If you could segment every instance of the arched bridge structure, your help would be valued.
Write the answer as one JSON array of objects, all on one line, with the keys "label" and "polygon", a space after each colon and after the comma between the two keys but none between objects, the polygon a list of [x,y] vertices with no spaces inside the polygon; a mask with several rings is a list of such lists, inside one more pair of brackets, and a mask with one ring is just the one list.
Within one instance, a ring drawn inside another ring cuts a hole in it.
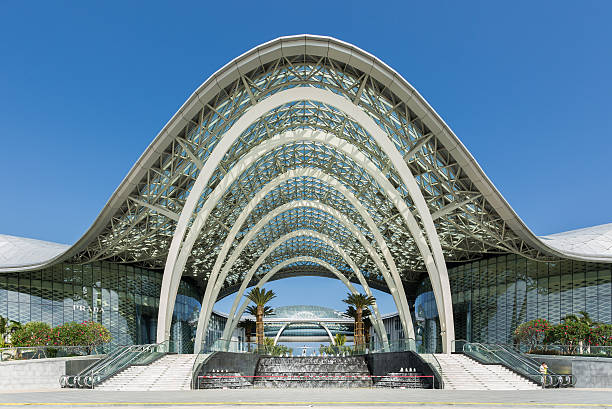
[{"label": "arched bridge structure", "polygon": [[514,253],[535,260],[553,260],[558,257],[612,262],[612,252],[584,253],[536,237],[509,206],[461,142],[423,97],[399,74],[369,53],[334,38],[303,35],[276,39],[246,52],[213,74],[189,98],[155,138],[110,199],[90,229],[77,243],[47,259],[2,269],[36,269],[64,259],[78,264],[99,260],[135,264],[163,271],[156,340],[169,340],[172,314],[180,280],[184,275],[203,284],[204,292],[199,320],[197,351],[216,299],[238,291],[245,279],[252,286],[277,266],[284,263],[274,279],[303,275],[338,277],[392,294],[406,335],[414,335],[407,290],[426,274],[430,279],[438,308],[443,351],[449,352],[454,338],[453,315],[447,263],[474,260],[489,254]]}]

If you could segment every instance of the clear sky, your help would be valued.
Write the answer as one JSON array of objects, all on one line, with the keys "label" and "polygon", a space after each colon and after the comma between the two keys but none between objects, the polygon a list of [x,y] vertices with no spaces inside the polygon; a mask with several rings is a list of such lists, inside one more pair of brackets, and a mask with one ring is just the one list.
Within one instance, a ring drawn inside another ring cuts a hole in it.
[{"label": "clear sky", "polygon": [[141,153],[189,95],[214,71],[248,49],[279,36],[304,33],[329,35],[354,44],[375,55],[399,72],[425,97],[461,139],[511,205],[536,234],[541,235],[612,222],[610,167],[612,156],[612,23],[612,1],[499,1],[305,2],[103,2],[104,6],[94,7],[88,2],[2,2],[0,16],[0,168],[2,184],[0,207],[0,233],[71,244],[84,233]]}]

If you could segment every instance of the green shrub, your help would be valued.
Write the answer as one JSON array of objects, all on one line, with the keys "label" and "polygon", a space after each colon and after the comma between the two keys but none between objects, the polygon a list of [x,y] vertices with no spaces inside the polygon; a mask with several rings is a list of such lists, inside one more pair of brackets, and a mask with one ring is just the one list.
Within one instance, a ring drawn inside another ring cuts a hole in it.
[{"label": "green shrub", "polygon": [[518,326],[514,332],[514,339],[518,342],[516,343],[527,345],[530,351],[537,345],[543,343],[552,328],[551,324],[547,320],[539,318],[534,320],[528,321]]},{"label": "green shrub", "polygon": [[11,336],[11,344],[16,347],[41,346],[51,345],[53,339],[51,327],[47,323],[41,322],[29,322],[14,331]]},{"label": "green shrub", "polygon": [[66,323],[53,329],[53,345],[64,346],[87,346],[92,348],[108,342],[111,340],[111,335],[109,330],[104,326],[102,324],[90,321],[80,323],[72,322]]}]

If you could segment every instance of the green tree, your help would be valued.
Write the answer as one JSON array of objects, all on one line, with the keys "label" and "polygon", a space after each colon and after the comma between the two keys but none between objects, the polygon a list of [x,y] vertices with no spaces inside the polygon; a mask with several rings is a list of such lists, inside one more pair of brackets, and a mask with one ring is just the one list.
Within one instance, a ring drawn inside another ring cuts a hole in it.
[{"label": "green tree", "polygon": [[271,290],[267,291],[263,288],[254,288],[247,294],[247,298],[255,304],[256,330],[257,345],[263,345],[264,339],[264,324],[263,320],[265,309],[266,304],[274,298],[276,297],[275,293]]},{"label": "green tree", "polygon": [[18,347],[43,346],[52,345],[52,331],[50,325],[44,322],[36,322],[29,322],[17,329],[11,334],[11,342],[13,346]]},{"label": "green tree", "polygon": [[[370,337],[370,332],[372,325],[372,316],[371,312],[368,307],[362,310],[363,327],[364,331],[364,337],[367,344]],[[357,311],[353,306],[349,306],[344,314],[347,316],[356,320],[357,315]]]},{"label": "green tree", "polygon": [[554,329],[547,320],[539,318],[534,320],[528,321],[519,325],[514,332],[513,337],[518,344],[523,344],[528,346],[530,352],[538,345],[543,343],[550,335],[548,334]]},{"label": "green tree", "polygon": [[0,315],[0,348],[4,347],[6,342],[6,338],[8,330],[8,326],[9,322],[8,319],[7,319]]},{"label": "green tree", "polygon": [[343,334],[337,333],[334,337],[334,342],[336,346],[344,346],[346,342],[346,336]]},{"label": "green tree", "polygon": [[[257,315],[257,306],[253,305],[249,305],[245,310],[246,313],[254,317],[258,316]],[[264,306],[263,309],[263,316],[265,317],[274,314],[274,310],[270,307],[268,306]]]},{"label": "green tree", "polygon": [[0,347],[5,346],[9,346],[11,337],[13,333],[22,327],[21,323],[0,316]]},{"label": "green tree", "polygon": [[281,345],[274,345],[274,338],[264,338],[263,343],[258,345],[258,352],[261,354],[276,356],[279,356],[287,354],[292,354],[293,350],[287,346]]},{"label": "green tree", "polygon": [[94,350],[98,346],[110,342],[111,338],[110,331],[102,324],[91,321],[79,323],[75,322],[68,322],[53,329],[53,345],[62,346],[87,346],[90,350]]},{"label": "green tree", "polygon": [[364,334],[363,319],[363,311],[375,303],[375,297],[362,294],[356,294],[348,293],[347,298],[342,301],[349,305],[355,308],[355,346],[361,346],[365,344]]},{"label": "green tree", "polygon": [[250,352],[250,348],[251,338],[253,331],[255,328],[255,321],[254,321],[250,319],[246,319],[244,320],[239,322],[239,327],[244,328],[248,351]]},{"label": "green tree", "polygon": [[587,347],[593,345],[593,346],[606,345],[610,343],[609,333],[610,329],[604,324],[592,320],[588,313],[580,310],[579,315],[573,314],[569,314],[562,318],[561,323],[555,325],[553,329],[547,338],[547,342],[560,344],[566,346],[566,353],[570,354],[574,354],[581,345]]}]

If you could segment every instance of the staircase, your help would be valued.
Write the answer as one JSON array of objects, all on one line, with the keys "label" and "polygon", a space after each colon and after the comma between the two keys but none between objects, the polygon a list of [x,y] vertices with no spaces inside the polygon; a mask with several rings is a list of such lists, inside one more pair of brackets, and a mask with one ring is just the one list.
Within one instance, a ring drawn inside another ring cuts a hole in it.
[{"label": "staircase", "polygon": [[99,384],[95,389],[105,390],[128,391],[146,391],[169,390],[187,390],[191,389],[192,368],[197,355],[187,354],[169,354],[162,357],[148,365],[138,366],[131,366]]},{"label": "staircase", "polygon": [[435,354],[442,370],[442,376],[445,389],[464,390],[519,390],[540,389],[536,384],[518,375],[501,365],[484,365],[462,354]]},{"label": "staircase", "polygon": [[372,387],[372,382],[368,368],[364,358],[360,356],[343,357],[339,356],[314,356],[310,357],[261,357],[257,365],[254,387],[265,388],[289,388],[293,387],[308,388],[319,388],[342,387],[346,388],[361,387]]},{"label": "staircase", "polygon": [[415,372],[391,372],[386,375],[381,377],[374,383],[374,387],[379,388],[388,388],[411,389],[419,389],[432,388],[431,384],[423,378],[421,373]]}]

